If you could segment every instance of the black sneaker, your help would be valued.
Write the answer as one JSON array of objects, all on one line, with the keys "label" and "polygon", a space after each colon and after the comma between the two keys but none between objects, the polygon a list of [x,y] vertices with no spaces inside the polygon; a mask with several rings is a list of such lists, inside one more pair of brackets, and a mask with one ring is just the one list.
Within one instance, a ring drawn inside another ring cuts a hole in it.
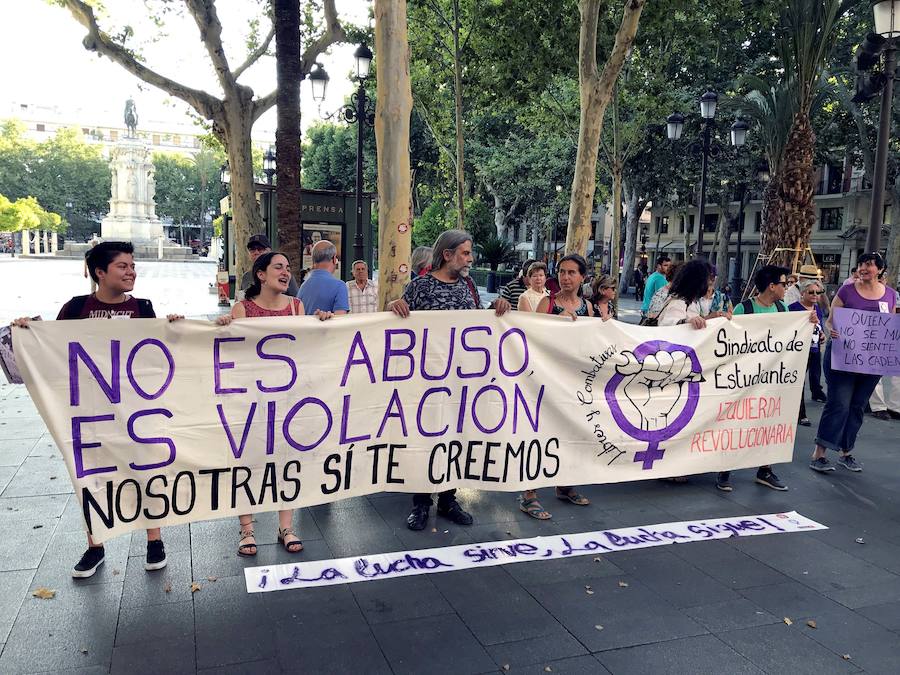
[{"label": "black sneaker", "polygon": [[73,569],[72,574],[73,578],[88,578],[94,575],[99,566],[104,562],[105,556],[105,550],[103,546],[92,546],[87,549]]},{"label": "black sneaker", "polygon": [[824,403],[827,402],[827,396],[823,393],[817,393],[812,396],[812,400],[818,402]]},{"label": "black sneaker", "polygon": [[871,415],[874,418],[884,421],[889,421],[891,418],[887,410],[879,410],[881,411],[872,412]]},{"label": "black sneaker", "polygon": [[427,524],[429,512],[429,506],[417,505],[416,504],[407,519],[407,525],[409,529],[416,531],[423,530]]},{"label": "black sneaker", "polygon": [[730,481],[730,472],[718,472],[716,483],[716,488],[724,492],[731,492],[733,489],[732,485]]},{"label": "black sneaker", "polygon": [[847,455],[843,455],[838,458],[837,463],[847,469],[854,472],[862,472],[862,467],[855,459],[852,455],[848,454]]},{"label": "black sneaker", "polygon": [[833,471],[835,471],[835,467],[825,456],[812,460],[809,465],[809,468],[815,471],[822,473]]},{"label": "black sneaker", "polygon": [[159,570],[167,566],[167,560],[164,545],[162,540],[147,541],[147,548],[146,561],[144,566],[147,571]]},{"label": "black sneaker", "polygon": [[810,422],[809,418],[805,417],[799,419],[798,424],[802,426],[809,427],[811,426],[811,422]]},{"label": "black sneaker", "polygon": [[781,482],[771,469],[767,468],[758,470],[755,481],[760,484],[764,485],[774,490],[781,491],[787,491],[788,487]]},{"label": "black sneaker", "polygon": [[439,505],[437,511],[438,515],[448,518],[455,524],[467,526],[472,524],[474,520],[470,514],[463,510],[458,501],[455,500],[446,506]]}]

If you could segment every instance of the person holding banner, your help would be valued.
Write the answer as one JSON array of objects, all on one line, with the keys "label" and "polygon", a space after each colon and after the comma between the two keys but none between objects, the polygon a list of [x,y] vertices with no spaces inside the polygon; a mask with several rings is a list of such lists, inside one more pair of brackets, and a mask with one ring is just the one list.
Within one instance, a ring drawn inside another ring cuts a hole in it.
[{"label": "person holding banner", "polygon": [[[230,315],[224,315],[217,318],[216,323],[221,326],[229,325],[233,319],[267,317],[305,316],[304,305],[300,299],[285,295],[292,276],[288,259],[282,253],[270,251],[256,258],[252,268],[253,281],[246,291],[245,299],[235,304]],[[279,527],[278,532],[278,540],[289,553],[298,553],[303,550],[303,545],[293,528],[293,509],[285,509],[278,512]],[[258,550],[252,525],[254,521],[252,515],[247,514],[239,516],[240,532],[238,555],[246,557],[256,556]],[[317,310],[314,314],[321,320],[327,320],[334,316],[332,312]]]},{"label": "person holding banner", "polygon": [[[131,297],[137,275],[133,256],[134,246],[128,242],[107,241],[96,244],[86,255],[86,266],[92,280],[97,286],[96,292],[85,296],[75,296],[65,303],[57,316],[57,320],[157,318],[150,300]],[[93,576],[106,557],[103,544],[95,544],[90,534],[87,534],[88,546],[71,573],[74,578],[88,578]],[[147,529],[147,546],[145,570],[154,571],[166,567],[167,560],[160,528]],[[12,322],[13,327],[28,328],[29,318],[23,317]],[[169,322],[184,319],[181,315],[167,315]]]},{"label": "person holding banner", "polygon": [[615,303],[616,293],[616,284],[614,279],[610,275],[602,274],[594,279],[592,285],[592,297],[596,311],[596,315],[604,321],[615,318],[617,314]]},{"label": "person holding banner", "polygon": [[[818,298],[824,291],[821,283],[817,279],[802,278],[798,283],[799,288],[800,300],[789,305],[788,310],[793,311],[813,311],[817,314],[819,321],[815,328],[811,342],[807,368],[807,375],[813,400],[823,402],[827,400],[821,385],[821,357],[820,346],[826,340],[822,327],[824,320],[824,315],[818,304]],[[805,396],[801,396],[801,400],[798,424],[811,427],[811,423],[806,414],[805,401]]]},{"label": "person holding banner", "polygon": [[835,470],[834,465],[825,457],[828,449],[839,452],[838,464],[853,472],[860,472],[863,468],[855,459],[852,453],[859,430],[862,424],[865,406],[880,379],[881,375],[846,371],[833,367],[831,357],[834,340],[840,337],[834,326],[834,311],[840,307],[875,313],[895,313],[897,292],[879,281],[879,275],[885,268],[885,261],[878,252],[862,254],[857,261],[858,280],[842,286],[832,302],[830,315],[826,326],[831,338],[825,349],[824,370],[828,387],[828,398],[821,416],[816,438],[816,446],[809,466],[813,470],[822,473]]},{"label": "person holding banner", "polygon": [[[460,310],[481,309],[479,301],[468,280],[469,269],[473,262],[472,237],[468,232],[454,229],[443,232],[437,239],[433,247],[432,266],[430,272],[412,279],[405,289],[402,297],[389,303],[389,309],[400,318],[408,317],[411,311]],[[473,517],[465,511],[456,499],[456,489],[441,491],[438,496],[437,513],[459,525],[472,525]],[[433,495],[421,493],[413,495],[413,508],[407,519],[407,528],[418,531],[426,528]],[[494,312],[499,316],[510,310],[510,303],[505,299],[499,296],[494,303]]]}]

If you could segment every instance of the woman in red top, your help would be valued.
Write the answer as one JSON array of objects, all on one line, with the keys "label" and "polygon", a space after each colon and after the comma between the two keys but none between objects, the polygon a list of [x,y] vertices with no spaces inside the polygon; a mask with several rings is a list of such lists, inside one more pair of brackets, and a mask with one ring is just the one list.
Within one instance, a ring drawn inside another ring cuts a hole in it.
[{"label": "woman in red top", "polygon": [[[252,271],[254,281],[245,294],[245,299],[234,305],[230,315],[222,315],[216,320],[218,325],[229,325],[233,319],[264,317],[293,316],[305,316],[304,307],[300,300],[284,294],[291,279],[291,270],[287,258],[279,252],[269,252],[258,257],[253,265]],[[292,528],[293,508],[278,511],[279,525],[278,540],[289,553],[299,553],[303,548],[302,543]],[[252,515],[247,514],[239,516],[240,526],[240,538],[238,552],[240,556],[256,556],[257,546],[252,525],[253,521]],[[334,315],[330,312],[317,311],[316,316],[321,320],[329,319]]]}]

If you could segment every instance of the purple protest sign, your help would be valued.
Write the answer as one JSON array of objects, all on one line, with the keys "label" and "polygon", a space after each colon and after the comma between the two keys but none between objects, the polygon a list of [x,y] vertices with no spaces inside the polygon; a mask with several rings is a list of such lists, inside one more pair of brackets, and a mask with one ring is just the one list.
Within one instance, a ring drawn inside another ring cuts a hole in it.
[{"label": "purple protest sign", "polygon": [[843,308],[836,308],[832,319],[834,328],[840,336],[832,340],[831,364],[832,369],[852,372],[890,376],[900,375],[900,315]]}]

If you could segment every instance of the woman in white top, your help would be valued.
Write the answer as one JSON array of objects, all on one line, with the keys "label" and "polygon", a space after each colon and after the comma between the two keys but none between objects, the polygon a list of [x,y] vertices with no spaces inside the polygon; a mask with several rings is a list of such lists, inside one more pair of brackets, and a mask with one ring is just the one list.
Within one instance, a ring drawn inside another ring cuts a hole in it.
[{"label": "woman in white top", "polygon": [[[699,302],[708,292],[711,273],[711,266],[705,260],[691,260],[681,267],[671,284],[669,296],[657,317],[658,326],[669,326],[679,324],[689,323],[697,329],[707,326],[702,314]],[[707,318],[714,318],[712,314]]]},{"label": "woman in white top", "polygon": [[535,312],[541,300],[549,295],[545,287],[547,276],[547,266],[542,262],[534,262],[527,269],[524,275],[524,279],[528,287],[519,298],[517,307],[518,311]]}]

